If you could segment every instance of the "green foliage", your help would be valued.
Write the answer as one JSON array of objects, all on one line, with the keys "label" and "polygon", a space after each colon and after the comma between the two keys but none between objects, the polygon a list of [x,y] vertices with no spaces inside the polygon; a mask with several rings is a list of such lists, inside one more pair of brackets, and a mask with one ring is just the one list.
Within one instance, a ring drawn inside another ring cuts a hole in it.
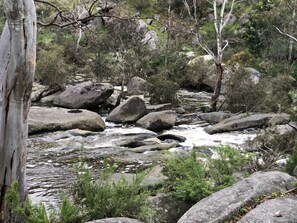
[{"label": "green foliage", "polygon": [[59,83],[59,84],[64,83],[65,83],[67,79],[70,75],[71,67],[66,63],[64,58],[63,55],[63,46],[53,45],[47,50],[41,49],[38,54],[38,57],[36,69],[36,76],[37,78],[41,83],[49,85]]},{"label": "green foliage", "polygon": [[156,75],[149,78],[149,83],[150,81],[151,85],[148,85],[147,89],[149,93],[150,97],[150,101],[152,104],[165,103],[169,103],[176,104],[177,102],[177,97],[176,93],[179,88],[178,85],[167,79],[164,76],[160,75]]},{"label": "green foliage", "polygon": [[172,159],[168,160],[165,165],[164,173],[168,178],[167,182],[168,184],[169,190],[173,191],[174,196],[178,198],[186,201],[195,202],[211,194],[211,184],[207,181],[206,174],[203,164],[197,161],[197,157],[195,152],[193,152],[189,155],[184,157],[182,156]]},{"label": "green foliage", "polygon": [[131,183],[123,178],[122,177],[118,183],[109,178],[114,171],[115,167],[105,167],[99,175],[97,180],[93,180],[93,177],[88,168],[83,164],[78,167],[77,180],[72,191],[75,206],[78,206],[80,210],[84,210],[86,219],[91,220],[112,217],[124,216],[138,218],[150,218],[147,214],[143,214],[144,209],[148,214],[149,205],[147,198],[148,198],[148,191],[140,184],[144,177],[138,174]]},{"label": "green foliage", "polygon": [[293,172],[295,168],[297,165],[297,148],[296,146],[292,154],[288,160],[285,166],[285,168],[286,172],[292,175],[293,175]]},{"label": "green foliage", "polygon": [[193,152],[185,156],[179,156],[169,160],[165,163],[164,174],[168,177],[167,184],[168,189],[173,192],[173,195],[180,199],[191,202],[196,202],[216,191],[233,184],[235,180],[233,174],[236,172],[242,171],[247,164],[250,158],[245,156],[235,149],[225,146],[227,147],[220,147],[216,148],[216,158],[212,159],[210,157],[206,157],[206,161],[198,160],[196,153]]}]

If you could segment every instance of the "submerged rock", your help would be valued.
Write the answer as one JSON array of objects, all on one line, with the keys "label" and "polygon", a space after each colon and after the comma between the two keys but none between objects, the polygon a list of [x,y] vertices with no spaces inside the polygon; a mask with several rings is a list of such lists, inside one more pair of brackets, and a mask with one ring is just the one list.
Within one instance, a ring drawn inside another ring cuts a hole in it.
[{"label": "submerged rock", "polygon": [[231,117],[232,114],[227,112],[212,112],[208,113],[204,113],[198,114],[198,116],[201,120],[206,121],[212,124],[220,122],[226,119]]},{"label": "submerged rock", "polygon": [[100,115],[96,113],[90,111],[84,110],[77,110],[79,109],[72,110],[60,108],[35,107],[31,107],[29,114],[29,134],[61,130],[77,129],[93,131],[103,131],[105,128],[105,124]]},{"label": "submerged rock", "polygon": [[272,193],[273,192],[282,192],[286,191],[292,187],[292,183],[296,180],[288,174],[276,171],[272,171],[270,172],[257,172],[253,174],[249,177],[237,183],[232,186],[219,191],[203,199],[196,204],[188,211],[181,217],[178,223],[206,223],[204,222],[213,223],[222,223],[230,219],[238,212],[240,208],[248,204],[261,196],[264,196]]}]

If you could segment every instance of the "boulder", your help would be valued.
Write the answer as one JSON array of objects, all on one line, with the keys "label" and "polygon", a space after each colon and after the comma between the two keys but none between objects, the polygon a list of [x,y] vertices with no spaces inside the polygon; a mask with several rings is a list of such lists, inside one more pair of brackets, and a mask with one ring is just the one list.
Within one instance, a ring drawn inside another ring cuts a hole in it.
[{"label": "boulder", "polygon": [[161,140],[166,140],[170,139],[172,140],[176,140],[180,142],[184,142],[186,141],[186,137],[174,134],[170,134],[166,133],[164,134],[159,135],[161,136],[156,137]]},{"label": "boulder", "polygon": [[90,81],[86,82],[84,82],[68,88],[58,96],[54,99],[54,104],[62,107],[74,109],[89,109],[96,108],[111,96],[114,90],[112,85],[108,84],[94,83]]},{"label": "boulder", "polygon": [[233,185],[229,187],[214,193],[208,197],[203,199],[197,203],[191,208],[179,219],[178,223],[206,223],[222,223],[226,221],[231,219],[233,215],[237,214],[241,207],[245,206],[259,197],[268,195],[274,192],[282,192],[286,191],[292,187],[292,183],[296,180],[288,174],[282,172],[274,171],[270,172],[257,172]]},{"label": "boulder", "polygon": [[109,218],[97,220],[86,222],[87,223],[145,223],[139,220],[123,217],[119,217],[117,218]]},{"label": "boulder", "polygon": [[156,49],[157,47],[158,42],[159,44],[159,39],[157,33],[155,31],[151,30],[150,30],[146,32],[145,36],[141,41],[142,44],[147,44],[150,49]]},{"label": "boulder", "polygon": [[212,124],[217,123],[223,121],[223,120],[231,117],[231,113],[223,112],[211,112],[209,113],[204,113],[198,114],[198,116],[201,120],[206,121]]},{"label": "boulder", "polygon": [[289,115],[284,113],[280,114],[273,114],[267,113],[269,114],[253,114],[251,115],[243,114],[231,117],[220,122],[210,127],[205,128],[205,131],[210,134],[225,132],[240,130],[246,129],[249,128],[259,128],[278,125],[287,123],[291,120]]},{"label": "boulder", "polygon": [[144,116],[146,113],[146,109],[145,102],[140,98],[136,96],[134,96],[125,101],[118,106],[113,110],[111,111],[106,120],[113,122],[119,123],[128,122],[133,122]]},{"label": "boulder", "polygon": [[147,81],[139,77],[136,76],[132,78],[131,79],[128,83],[127,86],[127,94],[130,95],[137,95],[144,94],[145,92],[145,87],[147,83]]},{"label": "boulder", "polygon": [[262,223],[268,222],[279,223],[290,223],[297,222],[297,197],[295,196],[290,196],[286,197],[279,197],[275,199],[268,200],[263,203],[259,205],[254,209],[247,213],[242,219],[237,222],[239,223],[249,223],[253,222]]},{"label": "boulder", "polygon": [[96,113],[90,111],[84,110],[71,110],[60,108],[36,107],[31,107],[29,114],[29,134],[44,132],[63,130],[76,129],[76,128],[84,130],[97,131],[103,131],[105,128],[105,124],[100,115]]},{"label": "boulder", "polygon": [[147,111],[148,113],[153,112],[168,110],[170,110],[172,108],[172,104],[170,103],[166,103],[164,104],[148,105],[146,105]]},{"label": "boulder", "polygon": [[154,131],[160,131],[172,128],[175,124],[177,116],[175,112],[170,110],[165,110],[167,111],[153,112],[148,114],[143,117],[137,121],[137,124],[147,129]]}]

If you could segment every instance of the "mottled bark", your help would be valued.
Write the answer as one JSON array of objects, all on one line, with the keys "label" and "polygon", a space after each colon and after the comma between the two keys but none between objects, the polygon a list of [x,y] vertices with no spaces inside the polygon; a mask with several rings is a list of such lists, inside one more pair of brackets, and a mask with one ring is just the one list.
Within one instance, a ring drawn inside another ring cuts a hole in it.
[{"label": "mottled bark", "polygon": [[27,120],[30,104],[30,97],[35,69],[36,51],[36,21],[35,8],[33,0],[4,0],[4,8],[7,21],[1,37],[0,44],[0,112],[1,110],[0,119],[0,222],[12,222],[10,215],[10,211],[6,205],[4,199],[7,190],[13,181],[18,181],[21,200],[26,199],[26,181],[25,181],[27,130]]},{"label": "mottled bark", "polygon": [[211,98],[211,106],[213,111],[216,111],[217,109],[217,105],[221,90],[223,75],[223,68],[221,63],[217,64],[216,65],[216,80],[214,92]]}]

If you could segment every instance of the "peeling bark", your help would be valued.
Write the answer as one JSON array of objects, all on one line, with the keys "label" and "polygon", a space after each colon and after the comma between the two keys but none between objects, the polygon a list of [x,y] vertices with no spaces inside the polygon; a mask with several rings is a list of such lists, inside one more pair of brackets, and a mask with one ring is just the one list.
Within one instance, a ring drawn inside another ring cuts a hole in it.
[{"label": "peeling bark", "polygon": [[30,97],[35,69],[36,51],[36,21],[35,8],[33,0],[4,0],[4,8],[7,21],[0,40],[0,108],[1,112],[0,117],[0,222],[14,222],[10,218],[10,210],[6,205],[4,199],[7,190],[13,181],[18,181],[19,185],[19,192],[22,200],[26,199],[26,182],[25,180],[27,131],[28,129],[27,119],[30,106]]}]

